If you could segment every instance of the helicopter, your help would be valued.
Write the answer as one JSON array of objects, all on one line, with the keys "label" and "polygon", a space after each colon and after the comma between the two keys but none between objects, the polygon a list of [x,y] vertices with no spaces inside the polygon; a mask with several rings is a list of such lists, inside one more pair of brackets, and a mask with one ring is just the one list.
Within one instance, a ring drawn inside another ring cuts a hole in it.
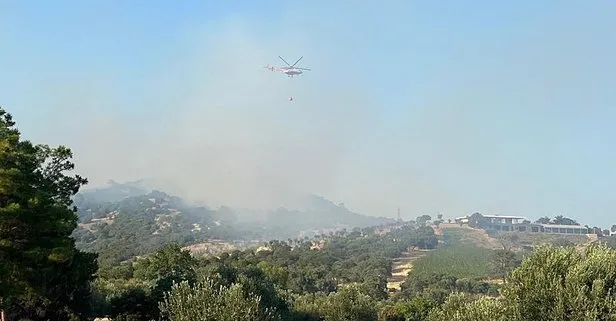
[{"label": "helicopter", "polygon": [[285,74],[289,77],[292,78],[297,75],[301,75],[305,69],[305,71],[311,71],[311,69],[305,68],[295,67],[295,66],[303,57],[303,56],[298,59],[294,64],[290,65],[285,59],[280,56],[277,56],[288,66],[276,67],[267,65],[263,67],[272,71],[277,71],[281,72]]}]

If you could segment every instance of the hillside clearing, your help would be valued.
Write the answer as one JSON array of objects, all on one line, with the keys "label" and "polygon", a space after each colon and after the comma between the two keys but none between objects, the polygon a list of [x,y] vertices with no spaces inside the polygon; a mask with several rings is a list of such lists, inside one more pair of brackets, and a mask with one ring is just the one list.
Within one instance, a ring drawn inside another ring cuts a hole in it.
[{"label": "hillside clearing", "polygon": [[401,256],[393,260],[392,267],[392,274],[390,278],[388,278],[387,287],[388,291],[401,291],[401,285],[404,281],[411,270],[413,266],[413,262],[427,254],[430,250],[413,250],[409,252],[404,252]]},{"label": "hillside clearing", "polygon": [[443,236],[443,243],[459,242],[467,244],[471,244],[480,247],[493,250],[502,249],[503,247],[499,240],[489,235],[485,230],[472,228],[465,225],[461,226],[457,224],[452,224],[444,223],[439,226],[438,230],[439,234]]}]

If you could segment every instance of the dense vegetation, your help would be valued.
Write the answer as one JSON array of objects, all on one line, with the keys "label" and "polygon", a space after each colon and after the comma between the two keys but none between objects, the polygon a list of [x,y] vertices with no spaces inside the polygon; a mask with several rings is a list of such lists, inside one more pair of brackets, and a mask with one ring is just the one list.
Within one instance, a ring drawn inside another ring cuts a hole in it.
[{"label": "dense vegetation", "polygon": [[14,315],[42,320],[56,320],[83,319],[88,314],[90,285],[96,271],[96,254],[85,253],[76,249],[71,234],[77,225],[74,211],[71,207],[71,198],[87,180],[79,176],[65,176],[65,172],[72,170],[74,166],[71,162],[71,151],[66,147],[51,148],[45,145],[35,145],[27,141],[21,140],[20,133],[15,127],[11,115],[0,109],[0,200],[0,308],[1,316],[11,319]]},{"label": "dense vegetation", "polygon": [[[195,257],[181,247],[186,241],[173,229],[193,222],[184,219],[201,219],[205,227],[225,220],[213,213],[190,212],[181,201],[158,192],[148,195],[133,195],[121,202],[99,201],[100,207],[86,212],[90,220],[116,214],[113,220],[132,217],[121,213],[141,213],[129,230],[122,230],[120,224],[107,224],[93,229],[110,237],[90,236],[84,232],[75,233],[79,218],[71,200],[87,180],[77,175],[67,175],[73,168],[70,149],[63,147],[52,148],[22,140],[9,114],[0,109],[0,277],[0,318],[7,320],[90,320],[95,316],[107,315],[116,320],[167,320],[172,321],[205,320],[322,320],[326,321],[477,320],[613,320],[616,313],[616,251],[599,242],[578,250],[572,243],[541,246],[520,256],[509,249],[489,250],[468,243],[457,233],[445,233],[441,247],[434,230],[425,224],[428,219],[421,219],[419,223],[349,229],[318,237],[268,241],[263,247],[226,252],[216,256]],[[416,261],[400,292],[388,293],[386,283],[392,271],[393,259],[418,248],[433,250]],[[133,245],[120,253],[123,260],[109,259],[105,265],[96,259],[99,255],[78,250],[72,235],[99,251],[106,247],[123,247],[122,239]],[[160,226],[160,218],[171,210],[189,214],[167,221],[168,232],[152,237]],[[130,255],[155,249],[152,254],[135,257]],[[145,205],[149,209],[142,212],[129,207]],[[224,230],[215,231],[203,237],[213,237]],[[145,248],[132,248],[144,241]]]},{"label": "dense vegetation", "polygon": [[303,211],[293,211],[282,208],[267,212],[263,215],[253,215],[253,211],[239,212],[227,207],[216,209],[189,204],[180,198],[172,196],[160,191],[149,191],[130,183],[120,184],[113,182],[110,187],[93,190],[88,190],[75,196],[75,204],[78,208],[79,226],[73,234],[79,249],[99,253],[101,262],[105,265],[113,265],[135,256],[149,253],[170,242],[186,245],[196,244],[215,239],[239,244],[263,240],[296,238],[302,231],[305,237],[321,234],[328,228],[344,229],[355,226],[363,227],[390,223],[394,220],[365,216],[351,212],[342,206],[334,204],[320,197],[310,196],[306,197],[309,208]]},{"label": "dense vegetation", "polygon": [[[149,294],[154,302],[150,302],[151,307],[160,300],[156,289],[162,285],[170,286],[165,274],[160,274],[161,270],[177,270],[191,267],[188,282],[196,278],[209,278],[207,282],[221,278],[229,285],[237,280],[243,280],[253,287],[274,291],[261,298],[273,302],[279,302],[274,306],[285,311],[289,309],[288,300],[295,298],[303,302],[320,300],[339,289],[352,286],[372,300],[383,300],[387,298],[386,283],[391,271],[391,260],[410,247],[433,248],[437,245],[437,239],[430,227],[415,228],[404,225],[384,235],[378,235],[374,228],[356,229],[349,233],[343,233],[329,237],[321,242],[304,240],[282,241],[272,241],[258,250],[235,251],[215,257],[192,259],[176,245],[167,245],[152,256],[136,259],[100,273],[106,277],[96,281],[99,294],[110,302],[127,291],[140,291]],[[173,258],[184,258],[176,264]],[[160,266],[166,264],[171,264],[164,268]],[[113,315],[113,310],[106,310]]]},{"label": "dense vegetation", "polygon": [[[100,260],[105,265],[114,265],[138,255],[150,253],[168,242],[173,242],[184,245],[197,243],[212,239],[236,239],[241,231],[234,229],[223,211],[213,211],[203,207],[197,208],[188,206],[180,199],[158,191],[154,191],[145,195],[135,196],[113,202],[83,204],[78,208],[81,219],[81,226],[75,230],[73,236],[77,241],[77,246],[81,249],[100,253]],[[244,237],[251,237],[249,233],[245,232]]]},{"label": "dense vegetation", "polygon": [[420,275],[430,273],[447,273],[458,278],[479,278],[484,277],[490,273],[490,262],[492,257],[491,252],[472,244],[459,242],[452,242],[445,245],[438,251],[431,252],[413,265],[412,275]]}]

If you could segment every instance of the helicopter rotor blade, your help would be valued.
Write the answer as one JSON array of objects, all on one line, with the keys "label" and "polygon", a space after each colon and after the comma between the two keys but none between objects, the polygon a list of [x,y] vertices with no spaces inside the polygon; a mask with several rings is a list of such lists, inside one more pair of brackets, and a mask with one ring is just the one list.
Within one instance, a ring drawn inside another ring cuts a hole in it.
[{"label": "helicopter rotor blade", "polygon": [[278,56],[282,61],[290,67],[292,67],[289,63],[280,56]]},{"label": "helicopter rotor blade", "polygon": [[303,57],[304,56],[301,57],[292,65],[289,67],[294,67]]}]

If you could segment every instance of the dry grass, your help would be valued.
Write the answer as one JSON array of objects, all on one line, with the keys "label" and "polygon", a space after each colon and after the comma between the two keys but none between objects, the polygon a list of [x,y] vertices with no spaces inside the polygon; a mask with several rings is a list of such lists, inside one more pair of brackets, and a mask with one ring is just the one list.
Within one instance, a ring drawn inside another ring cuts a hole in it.
[{"label": "dry grass", "polygon": [[498,249],[503,249],[502,245],[498,239],[492,237],[482,229],[478,229],[472,228],[466,225],[461,226],[458,224],[454,224],[444,223],[440,225],[440,230],[446,230],[449,235],[455,234],[459,237],[460,241],[464,243],[471,244],[481,247],[493,250]]},{"label": "dry grass", "polygon": [[387,288],[390,290],[400,291],[400,287],[413,267],[413,262],[418,259],[422,257],[431,250],[414,250],[410,252],[404,252],[401,257],[394,259],[392,265],[392,276],[388,279]]}]

